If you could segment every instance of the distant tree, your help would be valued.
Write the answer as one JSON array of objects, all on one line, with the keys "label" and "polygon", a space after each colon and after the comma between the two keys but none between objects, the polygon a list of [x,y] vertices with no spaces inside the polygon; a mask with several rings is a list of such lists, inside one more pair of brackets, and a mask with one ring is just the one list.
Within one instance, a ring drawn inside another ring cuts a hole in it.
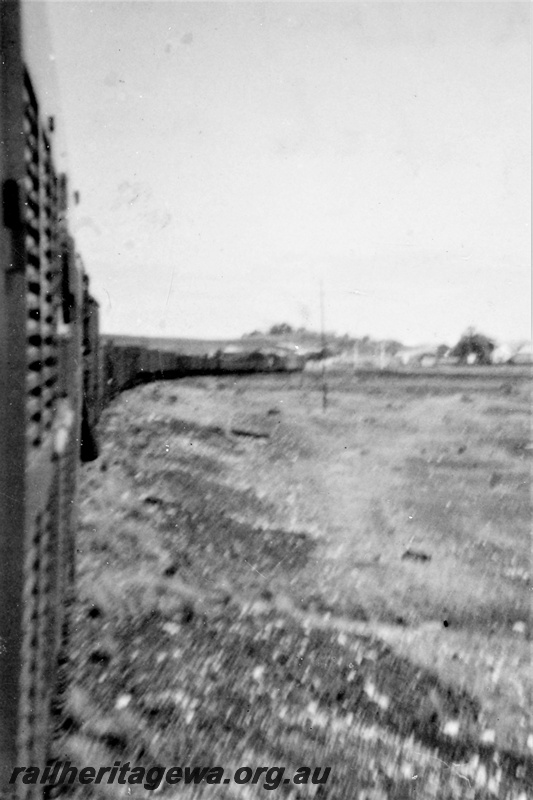
[{"label": "distant tree", "polygon": [[272,326],[269,331],[269,334],[274,336],[281,335],[285,335],[292,334],[293,330],[292,326],[286,323],[281,323]]},{"label": "distant tree", "polygon": [[250,333],[247,333],[243,334],[241,338],[251,338],[261,336],[264,334],[259,330],[255,330]]},{"label": "distant tree", "polygon": [[475,356],[475,363],[480,364],[490,364],[492,351],[495,349],[495,343],[488,337],[482,334],[475,332],[473,328],[469,328],[449,354],[459,359],[460,363],[467,363],[471,355]]},{"label": "distant tree", "polygon": [[385,353],[389,355],[394,356],[403,348],[403,345],[399,342],[395,340],[387,340],[384,344]]}]

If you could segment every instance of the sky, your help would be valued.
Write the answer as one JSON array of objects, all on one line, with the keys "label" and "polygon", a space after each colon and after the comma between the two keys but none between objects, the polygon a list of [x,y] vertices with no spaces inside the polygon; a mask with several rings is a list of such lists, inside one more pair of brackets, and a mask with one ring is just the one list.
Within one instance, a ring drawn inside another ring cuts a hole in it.
[{"label": "sky", "polygon": [[342,334],[396,339],[406,343],[455,342],[469,325],[501,341],[530,338],[530,105],[530,4],[474,2],[259,3],[59,0],[49,7],[49,23],[67,135],[70,176],[81,196],[72,227],[100,308],[105,332],[174,337],[233,337],[280,322],[319,329],[321,284],[324,292],[326,329]]}]

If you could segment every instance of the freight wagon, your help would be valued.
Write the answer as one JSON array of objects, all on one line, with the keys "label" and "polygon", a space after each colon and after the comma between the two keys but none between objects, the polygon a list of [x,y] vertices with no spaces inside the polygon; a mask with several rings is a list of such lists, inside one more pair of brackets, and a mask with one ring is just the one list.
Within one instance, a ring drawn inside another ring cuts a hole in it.
[{"label": "freight wagon", "polygon": [[240,374],[302,371],[306,361],[303,357],[287,352],[260,351],[226,352],[219,351],[213,354],[191,355],[164,350],[120,344],[116,345],[111,337],[105,336],[100,343],[96,342],[89,346],[101,353],[99,362],[92,360],[89,368],[99,367],[99,374],[96,379],[86,379],[87,385],[100,384],[100,390],[95,395],[102,399],[99,408],[121,391],[146,381],[157,379],[170,379],[195,375]]},{"label": "freight wagon", "polygon": [[[11,797],[8,780],[14,765],[30,764],[42,768],[48,756],[53,721],[52,705],[58,681],[58,668],[67,621],[66,611],[74,580],[74,542],[76,483],[82,431],[83,349],[88,360],[99,356],[83,347],[86,336],[96,341],[97,320],[84,277],[84,270],[67,227],[72,195],[60,156],[64,149],[43,3],[1,2],[0,7],[0,178],[2,190],[2,216],[0,229],[0,609],[0,792]],[[17,787],[18,797],[37,798],[40,788],[21,784]],[[93,365],[87,371],[85,390],[92,399],[96,391]]]},{"label": "freight wagon", "polygon": [[63,162],[62,121],[52,69],[53,60],[46,34],[46,4],[23,0],[0,1],[0,177],[2,192],[0,235],[0,798],[31,800],[41,796],[42,787],[8,782],[15,766],[30,765],[43,769],[49,757],[54,728],[62,723],[60,687],[65,680],[59,665],[65,663],[68,651],[68,611],[75,584],[76,489],[79,461],[97,457],[93,433],[102,408],[120,392],[146,380],[194,375],[301,369],[303,364],[282,355],[256,352],[232,358],[227,354],[189,355],[137,346],[118,346],[99,335],[99,308],[90,291],[90,283],[68,227],[75,206]]}]

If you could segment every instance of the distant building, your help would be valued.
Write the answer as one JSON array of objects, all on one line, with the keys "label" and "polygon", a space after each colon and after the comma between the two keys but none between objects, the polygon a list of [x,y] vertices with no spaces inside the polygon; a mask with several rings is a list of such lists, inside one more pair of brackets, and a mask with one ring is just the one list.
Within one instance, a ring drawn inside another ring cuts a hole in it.
[{"label": "distant building", "polygon": [[395,358],[404,366],[415,366],[430,367],[435,366],[439,359],[439,348],[427,345],[412,347],[405,347],[396,353]]},{"label": "distant building", "polygon": [[533,364],[533,344],[530,342],[525,342],[515,352],[510,360],[511,363],[516,364]]}]

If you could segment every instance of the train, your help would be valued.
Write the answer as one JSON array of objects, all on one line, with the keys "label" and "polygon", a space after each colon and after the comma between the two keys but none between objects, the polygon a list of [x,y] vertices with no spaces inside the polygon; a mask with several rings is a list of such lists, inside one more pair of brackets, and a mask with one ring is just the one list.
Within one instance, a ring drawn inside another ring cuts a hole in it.
[{"label": "train", "polygon": [[[112,336],[99,335],[98,320],[98,304],[87,291],[84,299],[83,370],[83,384],[82,421],[80,453],[82,461],[91,460],[97,453],[94,431],[103,408],[120,392],[149,381],[175,379],[191,376],[241,375],[267,373],[287,373],[300,372],[305,368],[306,358],[296,353],[266,348],[228,352],[221,349],[214,352],[201,355],[186,354],[144,345],[127,345],[115,342]],[[87,286],[89,280],[84,276]]]},{"label": "train", "polygon": [[34,800],[42,795],[43,787],[9,782],[15,766],[30,765],[42,769],[49,758],[55,729],[61,725],[62,704],[68,673],[69,612],[76,586],[75,543],[78,474],[81,462],[98,458],[95,429],[103,408],[121,391],[150,380],[191,375],[291,371],[303,369],[304,359],[294,354],[261,350],[240,353],[220,351],[198,357],[145,346],[124,345],[100,334],[99,304],[91,293],[90,280],[71,232],[78,194],[71,187],[64,159],[63,118],[52,68],[54,61],[46,31],[46,4],[22,0],[0,1],[0,178],[2,190],[2,214],[0,229],[0,799]]},{"label": "train", "polygon": [[15,790],[9,781],[14,766],[25,764],[42,767],[49,757],[55,709],[65,675],[68,615],[75,579],[76,494],[82,421],[83,369],[82,349],[84,268],[69,230],[69,212],[74,200],[65,169],[60,114],[46,33],[46,15],[44,3],[0,2],[0,177],[2,192],[2,215],[0,229],[0,608],[0,797],[34,798],[42,794],[42,787],[20,786]]},{"label": "train", "polygon": [[169,379],[197,375],[210,375],[291,372],[304,370],[305,357],[282,349],[266,348],[221,349],[201,355],[186,354],[156,347],[116,344],[111,335],[89,338],[89,348],[93,354],[97,348],[102,354],[93,361],[88,372],[94,378],[88,378],[88,384],[93,388],[89,403],[95,408],[100,408],[119,392],[140,383],[156,379]]}]

